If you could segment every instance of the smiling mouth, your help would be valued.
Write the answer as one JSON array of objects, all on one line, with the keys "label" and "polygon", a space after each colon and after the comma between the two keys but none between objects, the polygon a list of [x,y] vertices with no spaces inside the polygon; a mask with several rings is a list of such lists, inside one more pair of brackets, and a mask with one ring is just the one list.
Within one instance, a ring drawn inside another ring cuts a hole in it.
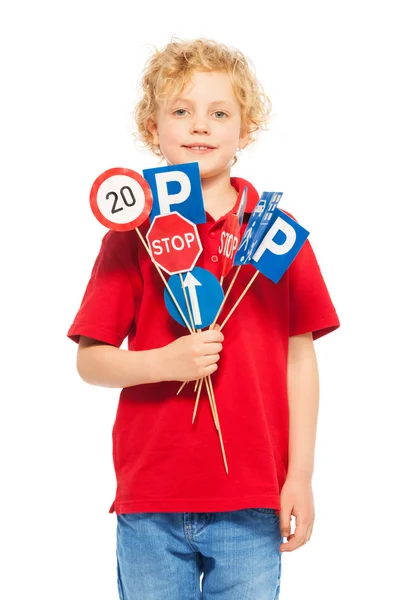
[{"label": "smiling mouth", "polygon": [[197,146],[183,146],[183,147],[195,152],[201,153],[202,152],[209,152],[215,149],[216,148],[212,147],[199,145]]}]

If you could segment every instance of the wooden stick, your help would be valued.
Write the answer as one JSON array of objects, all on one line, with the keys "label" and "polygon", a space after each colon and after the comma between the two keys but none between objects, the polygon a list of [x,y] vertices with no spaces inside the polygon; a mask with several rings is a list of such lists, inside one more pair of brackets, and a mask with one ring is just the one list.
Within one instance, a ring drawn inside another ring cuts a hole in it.
[{"label": "wooden stick", "polygon": [[215,317],[214,321],[210,327],[209,328],[209,329],[213,329],[221,312],[236,279],[238,275],[241,268],[239,265],[234,276],[232,280],[224,297],[223,301],[220,306],[216,316]]},{"label": "wooden stick", "polygon": [[149,255],[151,260],[156,267],[169,293],[185,324],[191,333],[194,333],[179,305],[159,266],[154,260],[151,254],[150,250],[138,227],[134,230],[136,231],[144,246]]},{"label": "wooden stick", "polygon": [[[220,441],[221,448],[226,472],[228,475],[228,468],[224,447],[218,415],[216,405],[214,406],[215,410],[217,429]],[[210,390],[209,399],[210,399],[210,403],[212,406],[212,402],[211,398],[213,398],[214,404],[215,402],[211,380],[211,376],[207,376],[205,379],[206,385]]]},{"label": "wooden stick", "polygon": [[[210,395],[211,392],[213,392],[211,382],[211,378],[212,377],[208,376],[210,383],[210,388],[207,388],[208,393],[213,416],[216,429],[219,430],[218,416],[216,410],[216,404],[214,394]],[[203,381],[206,378],[201,378],[196,381],[195,392],[197,387],[199,387],[197,398],[200,397],[201,390]],[[197,410],[195,405],[194,415],[192,419],[192,424]],[[200,330],[196,330],[199,332]]]},{"label": "wooden stick", "polygon": [[[218,416],[216,412],[215,398],[213,394],[213,391],[210,378],[210,388],[207,389],[215,425],[218,432],[219,431]],[[197,333],[201,332],[201,328],[196,330],[192,313],[191,307],[190,307],[186,292],[184,285],[183,278],[181,273],[179,273],[183,295],[184,295],[187,308],[192,327]],[[196,380],[195,391],[196,391],[198,385],[201,380]],[[201,384],[199,390],[197,397],[198,398],[200,397],[201,389]],[[195,412],[197,409],[197,401],[196,403]],[[193,417],[192,419],[192,425],[193,423]]]},{"label": "wooden stick", "polygon": [[177,393],[178,396],[179,394],[182,390],[186,384],[188,382],[184,381],[180,387]]},{"label": "wooden stick", "polygon": [[[209,329],[213,329],[219,316],[221,312],[225,302],[231,290],[240,270],[241,266],[240,265],[237,269],[235,274],[228,289],[223,301],[213,322],[210,326]],[[192,422],[193,422],[196,414],[197,408],[197,404],[198,400],[196,398],[196,403]],[[195,391],[196,393],[197,384],[198,386],[199,381],[201,381],[201,386],[204,378],[201,379],[196,382]],[[222,286],[224,278],[225,277],[221,276],[220,281],[220,285]],[[183,384],[179,390],[178,393],[182,390],[185,384]]]},{"label": "wooden stick", "polygon": [[181,284],[182,290],[185,300],[189,316],[192,328],[194,330],[196,329],[195,326],[193,318],[191,308],[190,310],[189,302],[187,296],[186,291],[183,280],[182,273],[179,273]]},{"label": "wooden stick", "polygon": [[[214,397],[212,385],[210,375],[202,379],[205,380],[208,391],[209,389],[210,399],[210,405],[212,412],[216,429],[219,430],[219,424],[218,417],[216,409],[215,397]],[[209,384],[207,387],[207,380]]]},{"label": "wooden stick", "polygon": [[[143,244],[151,260],[157,269],[166,287],[170,294],[171,298],[174,302],[177,308],[189,331],[193,334],[195,331],[194,323],[189,306],[182,280],[182,275],[180,274],[183,291],[184,296],[187,304],[188,313],[193,325],[193,329],[189,324],[177,301],[164,276],[159,266],[154,260],[152,256],[149,248],[139,229],[136,228],[137,233]],[[177,393],[178,395],[187,382],[183,382]]]},{"label": "wooden stick", "polygon": [[[198,388],[197,394],[195,406],[193,415],[192,419],[192,423],[193,425],[196,416],[199,400],[203,383],[203,377],[200,381],[199,390]],[[197,381],[199,381],[198,379]]]},{"label": "wooden stick", "polygon": [[[136,231],[151,260],[156,267],[169,293],[185,324],[191,333],[194,334],[196,330],[190,326],[175,297],[158,264],[154,260],[149,248],[138,227]],[[210,384],[206,381],[207,390],[216,428],[219,434],[220,441],[226,470],[228,474],[228,469],[220,430],[218,416],[210,378]],[[191,319],[192,319],[191,312],[188,304],[188,311]],[[187,300],[186,295],[184,290],[185,299]]]},{"label": "wooden stick", "polygon": [[237,301],[224,321],[221,325],[219,331],[221,331],[224,326],[238,305],[252,284],[258,275],[260,271],[257,270]]},{"label": "wooden stick", "polygon": [[[209,329],[213,329],[220,314],[227,298],[239,273],[241,266],[238,266],[238,267],[229,287],[222,303],[215,318],[213,323],[210,325]],[[194,412],[193,420],[192,423],[194,420],[197,409],[197,401],[196,399],[196,404]],[[220,282],[221,287],[224,279],[224,278],[225,277],[221,276],[220,281]],[[203,382],[204,377],[202,379],[197,381],[195,388],[195,392],[199,381]],[[183,388],[185,384],[185,381],[182,386],[180,388],[178,392],[179,393]]]},{"label": "wooden stick", "polygon": [[[181,392],[184,387],[188,382],[186,381],[187,382],[183,382],[179,389],[177,393],[178,396],[180,392]],[[197,379],[199,380],[195,380],[195,385],[194,390],[196,393],[197,387],[198,389],[199,381],[201,380]],[[201,329],[198,329],[197,332],[201,332]],[[191,316],[190,310],[189,313]],[[193,318],[192,321],[193,323]],[[189,308],[188,309],[189,311]]]},{"label": "wooden stick", "polygon": [[[179,395],[179,394],[188,382],[189,381],[183,381],[181,385],[178,391],[177,390],[177,395]],[[198,385],[199,380],[193,380],[195,381],[195,385],[194,390],[196,392]]]}]

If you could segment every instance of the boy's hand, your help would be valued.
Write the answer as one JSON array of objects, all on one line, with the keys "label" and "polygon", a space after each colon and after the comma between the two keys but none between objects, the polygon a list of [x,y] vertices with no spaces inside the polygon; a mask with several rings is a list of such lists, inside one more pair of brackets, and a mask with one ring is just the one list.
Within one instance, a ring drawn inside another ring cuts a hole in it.
[{"label": "boy's hand", "polygon": [[217,370],[224,337],[223,333],[215,329],[193,334],[184,335],[168,345],[160,349],[160,358],[164,381],[187,381],[196,380],[211,374]]},{"label": "boy's hand", "polygon": [[[309,541],[312,533],[315,517],[315,513],[311,481],[307,478],[302,478],[288,477],[283,485],[280,496],[281,509],[280,512],[280,525],[281,535],[287,538],[287,542],[283,542],[280,546],[280,552],[290,552],[300,547]],[[294,533],[291,533],[291,516],[294,515],[296,521]]]}]

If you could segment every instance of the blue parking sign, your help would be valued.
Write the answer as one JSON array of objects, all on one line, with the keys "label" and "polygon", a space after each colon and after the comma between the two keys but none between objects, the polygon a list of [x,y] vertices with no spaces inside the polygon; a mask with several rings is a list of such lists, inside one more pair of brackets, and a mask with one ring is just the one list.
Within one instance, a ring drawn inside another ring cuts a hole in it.
[{"label": "blue parking sign", "polygon": [[197,224],[206,222],[206,217],[202,192],[200,173],[198,162],[194,162],[142,170],[143,176],[150,186],[152,192],[153,200],[152,210],[150,214],[151,223],[156,215],[165,215],[175,211],[179,213],[193,223]]},{"label": "blue parking sign", "polygon": [[269,227],[266,234],[253,255],[250,263],[267,277],[276,284],[293,261],[309,235],[309,231],[304,228],[297,222],[279,209],[276,209],[271,219],[272,222]]}]

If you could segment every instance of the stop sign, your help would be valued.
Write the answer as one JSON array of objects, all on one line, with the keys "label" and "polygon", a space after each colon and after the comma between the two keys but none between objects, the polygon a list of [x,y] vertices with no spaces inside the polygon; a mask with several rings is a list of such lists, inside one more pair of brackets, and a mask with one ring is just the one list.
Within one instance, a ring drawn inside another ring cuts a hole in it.
[{"label": "stop sign", "polygon": [[226,277],[232,267],[235,253],[239,244],[240,234],[239,216],[229,213],[221,233],[220,244],[218,251],[222,256],[222,265],[221,276]]},{"label": "stop sign", "polygon": [[153,260],[164,270],[171,275],[192,270],[198,258],[202,251],[202,247],[196,225],[177,212],[172,212],[166,215],[159,215],[155,217],[146,235]]}]

